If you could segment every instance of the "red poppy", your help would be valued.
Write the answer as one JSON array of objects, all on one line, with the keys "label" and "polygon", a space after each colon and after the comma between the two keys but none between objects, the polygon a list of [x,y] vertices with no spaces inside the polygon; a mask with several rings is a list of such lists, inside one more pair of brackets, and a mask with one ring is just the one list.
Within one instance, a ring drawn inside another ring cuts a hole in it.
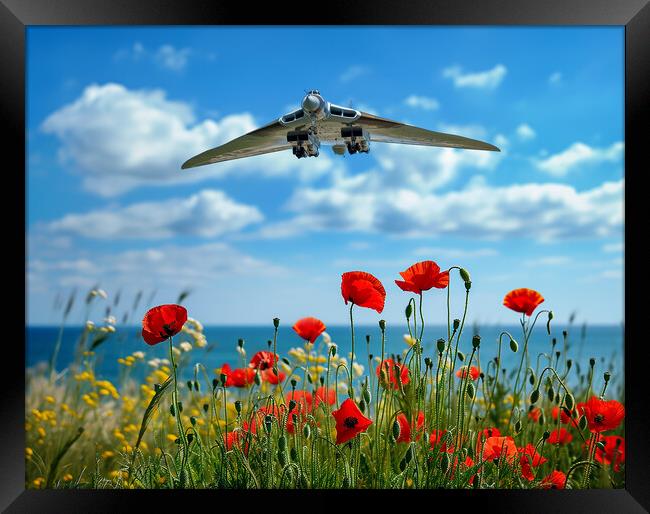
[{"label": "red poppy", "polygon": [[597,447],[595,455],[596,460],[602,464],[610,465],[613,464],[613,468],[615,472],[620,472],[620,464],[625,463],[625,441],[623,437],[615,435],[611,435],[609,436],[601,436],[599,440],[605,444],[605,449],[603,450]]},{"label": "red poppy", "polygon": [[[248,454],[250,435],[249,437],[248,433],[255,433],[254,430],[249,431],[249,426],[247,422],[242,422],[242,429],[237,429],[233,431],[227,432],[224,437],[227,451],[230,451],[234,445],[243,450],[244,454]],[[245,443],[244,448],[240,447],[243,440]]]},{"label": "red poppy", "polygon": [[361,307],[365,307],[373,309],[379,313],[383,312],[386,294],[385,290],[381,282],[375,277],[369,273],[358,271],[348,272],[342,274],[341,292],[346,305],[350,302]]},{"label": "red poppy", "polygon": [[446,441],[442,443],[442,440],[448,430],[436,430],[438,429],[432,431],[429,438],[430,446],[431,451],[436,449],[440,452],[444,452],[453,453],[454,449],[451,444],[448,446]]},{"label": "red poppy", "polygon": [[298,320],[292,327],[295,332],[302,338],[313,344],[314,342],[326,328],[326,327],[322,321],[313,317],[308,317]]},{"label": "red poppy", "polygon": [[271,352],[265,351],[258,351],[252,358],[249,365],[251,367],[263,371],[267,369],[272,368],[274,363],[278,362],[278,356]]},{"label": "red poppy", "polygon": [[166,340],[180,332],[187,319],[187,311],[184,307],[174,304],[168,304],[155,307],[149,310],[145,315],[142,322],[142,336],[146,343],[150,345],[154,345]]},{"label": "red poppy", "polygon": [[280,382],[284,381],[286,376],[283,372],[278,370],[278,374],[277,375],[274,373],[272,368],[268,368],[261,371],[260,375],[262,380],[270,383],[271,384],[276,385]]},{"label": "red poppy", "polygon": [[[460,471],[465,472],[474,465],[474,462],[468,455],[465,460],[460,463]],[[454,478],[454,474],[456,470],[459,466],[458,465],[459,458],[460,457],[456,456],[452,465],[451,464],[450,479],[453,480]],[[472,485],[476,475],[472,475],[469,480],[469,484]]]},{"label": "red poppy", "polygon": [[537,407],[535,407],[529,411],[527,415],[529,418],[535,422],[539,422],[538,421],[542,413],[541,409]]},{"label": "red poppy", "polygon": [[255,372],[252,368],[239,368],[232,370],[229,364],[225,363],[221,368],[220,373],[225,374],[227,378],[225,386],[229,387],[233,386],[238,387],[246,387],[254,382]]},{"label": "red poppy", "polygon": [[309,391],[297,390],[293,390],[287,394],[286,398],[287,404],[289,401],[293,401],[297,404],[296,409],[299,408],[302,413],[308,413],[312,411],[313,401],[312,395]]},{"label": "red poppy", "polygon": [[566,476],[563,472],[556,470],[550,474],[541,481],[540,487],[546,489],[565,489]]},{"label": "red poppy", "polygon": [[395,282],[402,290],[412,292],[421,295],[423,291],[429,290],[433,287],[440,288],[444,288],[448,286],[449,282],[449,271],[440,272],[440,267],[433,261],[422,261],[411,266],[404,271],[399,273],[405,281],[396,280]]},{"label": "red poppy", "polygon": [[486,439],[483,446],[483,459],[495,461],[495,462],[503,456],[508,462],[513,463],[518,452],[516,445],[512,437],[506,436],[493,436]]},{"label": "red poppy", "polygon": [[[399,442],[411,442],[411,428],[406,416],[403,412],[397,415],[397,421],[400,426],[400,432],[399,436],[396,441]],[[416,429],[417,435],[415,440],[419,440],[421,436],[421,432],[424,424],[424,415],[422,411],[420,411],[417,416],[416,423]]]},{"label": "red poppy", "polygon": [[576,415],[575,411],[571,412],[571,416],[568,415],[564,409],[557,406],[552,408],[552,415],[553,419],[557,420],[559,413],[561,424],[568,424],[571,420],[575,426],[578,422],[574,419]]},{"label": "red poppy", "polygon": [[624,406],[619,402],[615,400],[605,401],[593,395],[588,401],[580,406],[583,413],[587,419],[589,430],[593,433],[598,433],[617,428],[623,419],[625,414]]},{"label": "red poppy", "polygon": [[552,431],[548,440],[548,444],[567,444],[572,441],[573,437],[565,428],[560,428]]},{"label": "red poppy", "polygon": [[529,443],[524,447],[517,450],[521,454],[520,459],[522,474],[527,480],[532,481],[535,477],[531,467],[537,467],[547,462],[547,459],[537,452],[535,445]]},{"label": "red poppy", "polygon": [[339,409],[332,412],[332,416],[336,419],[336,429],[337,435],[336,440],[336,444],[342,444],[353,438],[358,434],[365,431],[373,422],[363,415],[354,401],[350,397],[341,404]]},{"label": "red poppy", "polygon": [[330,405],[333,405],[336,401],[336,390],[331,388],[328,391],[325,386],[320,386],[316,391],[314,399],[314,408],[318,407],[321,402],[326,402]]},{"label": "red poppy", "polygon": [[[469,370],[469,378],[473,381],[477,380],[480,374],[480,369],[475,366],[471,366]],[[467,375],[467,367],[463,366],[456,372],[456,376],[459,378],[463,378],[464,379]]]},{"label": "red poppy", "polygon": [[376,369],[376,373],[379,378],[380,384],[384,387],[389,387],[392,383],[392,388],[396,390],[400,388],[397,379],[396,367],[399,371],[399,375],[402,385],[408,384],[410,380],[409,375],[409,370],[405,365],[394,362],[392,359],[385,359]]},{"label": "red poppy", "polygon": [[477,439],[477,443],[476,454],[478,455],[482,454],[483,439],[484,440],[490,437],[496,437],[501,435],[500,431],[496,427],[487,428],[482,430],[478,435]]},{"label": "red poppy", "polygon": [[544,299],[541,294],[534,290],[526,288],[521,288],[510,291],[504,298],[503,304],[507,307],[517,312],[524,313],[528,316],[531,316],[536,307],[544,301]]},{"label": "red poppy", "polygon": [[279,410],[276,405],[272,405],[268,407],[263,406],[259,408],[255,413],[251,426],[252,428],[251,432],[256,433],[258,425],[263,425],[265,421],[267,415],[271,416],[279,420],[284,412],[285,410],[285,406],[281,405]]}]

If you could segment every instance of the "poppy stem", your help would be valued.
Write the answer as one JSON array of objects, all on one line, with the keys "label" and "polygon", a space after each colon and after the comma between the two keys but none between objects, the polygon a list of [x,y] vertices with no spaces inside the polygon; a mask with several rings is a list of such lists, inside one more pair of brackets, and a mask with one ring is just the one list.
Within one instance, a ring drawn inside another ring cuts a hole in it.
[{"label": "poppy stem", "polygon": [[180,416],[181,415],[178,404],[178,397],[177,374],[176,365],[173,353],[173,337],[169,336],[170,359],[171,367],[172,367],[174,387],[172,399],[177,426],[179,434],[181,450],[183,454],[183,458],[181,462],[181,467],[179,475],[179,480],[181,488],[184,486],[184,464],[187,451],[187,444]]},{"label": "poppy stem", "polygon": [[353,380],[352,376],[355,352],[355,340],[354,329],[353,316],[352,311],[354,306],[354,302],[351,302],[349,314],[350,314],[351,334],[351,352],[350,367],[348,371],[349,377],[349,389],[348,393],[349,397],[353,399]]}]

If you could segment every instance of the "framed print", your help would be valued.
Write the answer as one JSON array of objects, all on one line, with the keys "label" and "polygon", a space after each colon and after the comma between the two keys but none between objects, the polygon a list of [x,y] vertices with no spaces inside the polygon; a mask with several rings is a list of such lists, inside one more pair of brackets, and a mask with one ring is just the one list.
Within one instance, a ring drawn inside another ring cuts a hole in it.
[{"label": "framed print", "polygon": [[599,511],[645,512],[649,507],[643,343],[643,272],[634,196],[644,192],[640,179],[648,111],[648,2],[571,2],[358,3],[244,8],[234,4],[143,2],[126,6],[93,2],[2,2],[3,108],[9,129],[6,143],[9,220],[22,208],[25,279],[7,292],[24,291],[24,336],[18,344],[8,332],[3,409],[3,506],[7,512],[58,511],[108,512],[137,505],[186,508],[196,494],[238,502],[251,510],[260,502],[349,509],[349,501],[381,501],[395,509],[415,494],[423,504],[445,498],[461,506],[498,512]]}]

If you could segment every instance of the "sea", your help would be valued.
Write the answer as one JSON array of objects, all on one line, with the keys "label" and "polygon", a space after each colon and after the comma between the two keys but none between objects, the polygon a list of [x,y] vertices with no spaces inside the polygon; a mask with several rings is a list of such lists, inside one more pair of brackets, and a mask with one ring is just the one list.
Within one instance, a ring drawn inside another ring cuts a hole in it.
[{"label": "sea", "polygon": [[[552,338],[557,341],[553,351],[564,351],[563,331],[567,330],[567,358],[571,359],[574,367],[569,377],[571,382],[577,381],[577,370],[585,373],[591,357],[596,360],[594,384],[602,383],[602,372],[609,371],[612,375],[611,386],[622,389],[624,376],[624,327],[620,325],[553,325],[550,337],[546,331],[545,323],[538,323],[529,339],[529,353],[533,369],[539,361],[540,369],[548,363],[548,357],[552,350]],[[243,340],[248,360],[259,350],[269,350],[274,333],[273,326],[204,326],[204,333],[208,342],[207,346],[183,352],[180,381],[193,378],[193,364],[200,363],[210,372],[226,363],[234,367],[242,366],[241,357],[236,350],[239,339]],[[130,377],[143,377],[150,369],[148,362],[156,358],[168,358],[168,343],[149,346],[142,340],[140,326],[119,326],[95,351],[96,359],[95,373],[97,377],[113,381],[117,380],[123,367],[117,360],[138,351],[144,352],[145,358],[130,370]],[[84,329],[80,326],[47,326],[26,326],[26,368],[35,368],[49,361],[61,333],[61,344],[56,363],[57,370],[61,372],[73,361]],[[472,335],[477,334],[481,336],[480,359],[482,368],[497,355],[497,343],[500,332],[507,330],[519,344],[519,352],[515,354],[510,349],[508,337],[504,335],[501,352],[502,367],[508,369],[517,368],[523,347],[523,337],[520,326],[469,326],[465,325],[458,350],[470,356]],[[377,356],[381,355],[381,333],[378,326],[355,326],[356,361],[368,368],[368,355]],[[385,355],[399,354],[408,347],[404,339],[408,331],[406,326],[386,326]],[[289,326],[279,326],[277,342],[277,351],[280,357],[285,356],[290,348],[305,344]],[[423,338],[424,356],[431,356],[436,363],[435,340],[447,337],[447,326],[426,326]],[[329,326],[326,331],[337,346],[340,355],[349,356],[351,345],[349,326]],[[175,344],[192,339],[182,332],[173,339]],[[315,345],[323,344],[321,336]],[[560,357],[561,364],[564,359],[563,353]]]}]

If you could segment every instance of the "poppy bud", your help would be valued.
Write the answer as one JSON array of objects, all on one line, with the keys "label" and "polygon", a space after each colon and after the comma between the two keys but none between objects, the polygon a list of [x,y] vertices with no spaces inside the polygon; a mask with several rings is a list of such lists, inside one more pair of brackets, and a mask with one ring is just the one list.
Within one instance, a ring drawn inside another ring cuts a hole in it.
[{"label": "poppy bud", "polygon": [[292,461],[296,462],[298,459],[298,455],[297,451],[295,447],[292,447],[290,450],[290,457]]},{"label": "poppy bud", "polygon": [[191,433],[187,435],[187,440],[189,445],[193,440],[194,436],[194,435]]},{"label": "poppy bud", "polygon": [[277,318],[273,318],[273,324],[275,328],[277,328],[279,327],[280,319],[276,317]]},{"label": "poppy bud", "polygon": [[170,406],[170,410],[171,416],[175,417],[175,410],[173,402]]},{"label": "poppy bud", "polygon": [[578,425],[581,430],[584,430],[587,426],[588,422],[587,419],[585,415],[582,415],[579,420]]},{"label": "poppy bud", "polygon": [[400,435],[401,429],[400,425],[398,421],[394,421],[392,428],[392,434],[395,440],[397,440],[398,439]]},{"label": "poppy bud", "polygon": [[442,456],[440,466],[443,472],[445,472],[448,470],[449,466],[450,463],[448,454],[445,451]]},{"label": "poppy bud", "polygon": [[216,378],[212,380],[212,383],[213,389],[216,389],[218,385],[218,381]]},{"label": "poppy bud", "polygon": [[517,433],[521,432],[522,426],[522,424],[520,420],[519,420],[515,423],[514,428],[516,434],[519,434]]},{"label": "poppy bud", "polygon": [[289,360],[285,357],[282,357],[281,359],[286,365],[290,366],[291,364]]},{"label": "poppy bud", "polygon": [[161,384],[155,384],[154,387],[154,389],[156,393],[160,391],[161,387]]},{"label": "poppy bud", "polygon": [[294,400],[290,400],[288,405],[289,409],[289,412],[293,411],[296,406],[296,402]]},{"label": "poppy bud", "polygon": [[297,381],[296,379],[292,379],[290,382],[293,389],[295,389],[297,385]]},{"label": "poppy bud", "polygon": [[209,404],[205,403],[207,404],[203,404],[203,407],[202,405],[204,412],[206,412],[207,413],[209,409]]},{"label": "poppy bud", "polygon": [[384,321],[383,319],[379,321],[379,326],[382,331],[382,333],[385,329],[386,325],[385,319]]},{"label": "poppy bud", "polygon": [[270,349],[273,343],[272,340],[267,340],[267,345],[269,349]]},{"label": "poppy bud", "polygon": [[556,338],[552,338],[552,348],[554,348],[555,347],[557,343],[557,339]]},{"label": "poppy bud", "polygon": [[474,384],[470,382],[467,386],[467,396],[471,399],[473,399],[475,392]]},{"label": "poppy bud", "polygon": [[310,426],[309,424],[305,424],[303,428],[303,434],[305,438],[309,439],[311,433]]},{"label": "poppy bud", "polygon": [[279,450],[278,453],[278,460],[280,464],[282,467],[286,466],[287,462],[287,458],[286,453],[285,451]]},{"label": "poppy bud", "polygon": [[532,385],[534,385],[536,380],[535,373],[531,370],[530,370],[531,372],[529,380],[529,383]]},{"label": "poppy bud", "polygon": [[567,394],[564,399],[565,399],[565,404],[568,410],[571,411],[573,408],[575,404],[575,400],[573,396],[571,394]]},{"label": "poppy bud", "polygon": [[474,349],[477,349],[480,345],[481,338],[480,335],[476,334],[478,335],[474,335],[472,339],[472,345]]},{"label": "poppy bud", "polygon": [[358,406],[362,414],[365,413],[365,407],[366,405],[364,400],[363,399],[358,402]]},{"label": "poppy bud", "polygon": [[244,344],[244,339],[240,339],[242,338],[238,339],[238,344],[239,348],[243,348]]},{"label": "poppy bud", "polygon": [[555,393],[553,387],[549,387],[548,392],[547,390],[549,401],[553,401],[554,397],[555,397]]},{"label": "poppy bud", "polygon": [[196,421],[197,421],[195,417],[193,416],[191,416],[190,419],[190,424],[191,422],[192,426],[195,426],[196,425]]},{"label": "poppy bud", "polygon": [[550,323],[553,318],[553,312],[551,311],[548,312],[547,328],[547,332],[550,337],[551,332],[550,327]]},{"label": "poppy bud", "polygon": [[335,345],[332,345],[330,348],[330,352],[332,356],[335,356],[337,350]]},{"label": "poppy bud", "polygon": [[592,369],[595,365],[596,360],[594,358],[590,358],[589,363],[591,368],[592,366]]},{"label": "poppy bud", "polygon": [[461,362],[464,361],[465,357],[463,353],[459,351],[458,350],[457,355],[458,358]]},{"label": "poppy bud", "polygon": [[190,390],[191,391],[193,387],[193,384],[191,380],[188,380],[187,383],[187,385]]},{"label": "poppy bud", "polygon": [[544,431],[543,435],[542,436],[543,439],[546,440],[550,437],[550,432],[548,431]]},{"label": "poppy bud", "polygon": [[510,347],[511,349],[515,354],[518,350],[518,344],[514,339],[510,339]]},{"label": "poppy bud", "polygon": [[572,365],[572,360],[570,359],[568,359],[566,364],[567,366],[567,371],[569,371],[571,369]]},{"label": "poppy bud", "polygon": [[606,383],[609,382],[610,378],[611,378],[611,374],[609,372],[605,372],[604,375],[604,380]]},{"label": "poppy bud", "polygon": [[221,373],[220,376],[221,385],[224,387],[227,381],[227,375],[223,373]]},{"label": "poppy bud", "polygon": [[465,284],[466,291],[469,291],[471,288],[472,282],[470,281],[466,281]]},{"label": "poppy bud", "polygon": [[241,401],[238,400],[234,403],[236,411],[239,415],[241,412],[242,405]]},{"label": "poppy bud", "polygon": [[456,330],[459,328],[460,324],[460,320],[458,319],[454,319],[453,322],[453,329]]},{"label": "poppy bud", "polygon": [[413,446],[411,445],[410,444],[405,455],[404,459],[408,465],[412,459],[413,457]]},{"label": "poppy bud", "polygon": [[437,340],[437,349],[440,354],[441,354],[444,352],[445,348],[445,340],[441,338]]},{"label": "poppy bud", "polygon": [[606,450],[605,449],[605,444],[603,442],[599,442],[595,445],[602,451]]},{"label": "poppy bud", "polygon": [[427,368],[431,368],[433,364],[432,365],[432,361],[429,357],[425,357],[424,361]]},{"label": "poppy bud", "polygon": [[284,451],[286,448],[286,437],[283,435],[281,435],[278,439],[278,447],[281,452],[285,452]]},{"label": "poppy bud", "polygon": [[407,464],[406,460],[404,459],[402,459],[399,464],[399,466],[400,472],[404,472],[406,468]]},{"label": "poppy bud", "polygon": [[412,314],[412,305],[410,301],[405,309],[405,315],[408,321],[410,318]]},{"label": "poppy bud", "polygon": [[194,387],[195,391],[199,392],[200,388],[198,381],[194,381]]},{"label": "poppy bud", "polygon": [[258,372],[256,372],[254,376],[254,381],[257,386],[261,385],[261,378]]},{"label": "poppy bud", "polygon": [[363,391],[363,397],[366,402],[366,403],[370,404],[371,402],[371,394],[369,390],[370,389],[365,388]]},{"label": "poppy bud", "polygon": [[183,409],[183,405],[182,402],[178,401],[177,400],[177,404],[179,413],[182,413]]},{"label": "poppy bud", "polygon": [[539,425],[542,426],[545,424],[545,416],[543,412],[544,411],[541,411],[538,420]]},{"label": "poppy bud", "polygon": [[464,282],[471,282],[470,276],[468,272],[464,268],[460,268],[459,271],[459,273]]},{"label": "poppy bud", "polygon": [[531,404],[535,404],[539,398],[540,392],[539,394],[539,389],[534,389],[530,396],[530,402]]},{"label": "poppy bud", "polygon": [[312,378],[310,374],[307,374],[307,379],[310,384],[314,382],[313,381]]}]

